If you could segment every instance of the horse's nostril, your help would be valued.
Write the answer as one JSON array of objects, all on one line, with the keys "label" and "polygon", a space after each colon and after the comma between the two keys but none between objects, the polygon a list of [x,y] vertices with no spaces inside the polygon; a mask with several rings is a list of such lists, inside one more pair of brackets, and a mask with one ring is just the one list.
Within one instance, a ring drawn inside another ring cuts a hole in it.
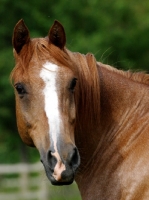
[{"label": "horse's nostril", "polygon": [[75,170],[77,169],[80,163],[80,158],[77,148],[74,148],[71,154],[70,153],[69,161],[68,162],[71,167]]},{"label": "horse's nostril", "polygon": [[49,151],[47,155],[47,160],[50,168],[53,169],[54,169],[55,166],[57,162],[56,158],[52,155],[52,151]]}]

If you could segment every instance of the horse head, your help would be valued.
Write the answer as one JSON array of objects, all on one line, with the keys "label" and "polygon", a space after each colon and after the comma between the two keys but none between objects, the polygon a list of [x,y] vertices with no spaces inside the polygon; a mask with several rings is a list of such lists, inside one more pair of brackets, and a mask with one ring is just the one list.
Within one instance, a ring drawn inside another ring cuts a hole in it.
[{"label": "horse head", "polygon": [[65,48],[66,38],[63,26],[57,21],[55,21],[46,38],[31,39],[29,31],[22,19],[15,25],[12,41],[14,49],[14,54],[16,65],[12,73],[12,79],[15,91],[17,123],[19,133],[22,139],[27,145],[36,147],[39,151],[42,163],[43,163],[47,176],[53,185],[63,185],[72,183],[77,169],[80,163],[80,157],[77,149],[75,145],[75,141],[74,134],[76,117],[75,92],[77,89],[77,76],[73,67],[69,67],[70,64],[67,58],[68,56]]}]

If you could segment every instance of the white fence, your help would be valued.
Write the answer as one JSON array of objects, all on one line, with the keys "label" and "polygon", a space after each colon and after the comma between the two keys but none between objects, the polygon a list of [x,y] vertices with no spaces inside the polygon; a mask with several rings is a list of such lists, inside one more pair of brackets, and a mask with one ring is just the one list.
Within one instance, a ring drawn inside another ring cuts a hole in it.
[{"label": "white fence", "polygon": [[[61,188],[61,187],[54,188],[56,187],[54,186],[52,187],[46,177],[45,174],[43,167],[41,163],[38,163],[34,164],[26,164],[4,165],[0,164],[0,200],[50,200],[55,199],[62,200],[60,199],[80,200],[80,198],[78,190],[75,183],[73,186],[65,188],[63,192]],[[57,196],[57,192],[60,197],[55,198]],[[53,199],[52,195],[55,196]]]}]

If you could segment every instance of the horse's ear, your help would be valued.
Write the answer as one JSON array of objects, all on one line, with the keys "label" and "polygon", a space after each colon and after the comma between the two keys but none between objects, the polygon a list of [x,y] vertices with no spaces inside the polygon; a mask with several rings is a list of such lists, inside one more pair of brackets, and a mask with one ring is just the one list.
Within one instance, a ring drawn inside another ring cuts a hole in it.
[{"label": "horse's ear", "polygon": [[16,25],[14,29],[12,40],[12,42],[13,46],[17,53],[21,53],[20,52],[22,48],[25,44],[29,43],[30,39],[29,31],[23,20],[21,19]]},{"label": "horse's ear", "polygon": [[49,38],[49,42],[53,44],[61,49],[64,49],[64,47],[66,43],[66,37],[64,29],[60,22],[59,23],[56,19],[55,21],[49,32],[48,36]]}]

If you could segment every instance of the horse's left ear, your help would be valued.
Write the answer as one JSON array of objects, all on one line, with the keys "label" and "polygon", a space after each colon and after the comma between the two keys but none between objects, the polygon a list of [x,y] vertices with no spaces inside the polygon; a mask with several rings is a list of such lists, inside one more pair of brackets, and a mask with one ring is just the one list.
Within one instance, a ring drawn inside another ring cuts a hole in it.
[{"label": "horse's left ear", "polygon": [[49,32],[48,36],[49,38],[49,42],[53,44],[61,49],[64,49],[64,47],[66,43],[66,37],[64,29],[60,22],[59,23],[56,19],[55,21]]}]

